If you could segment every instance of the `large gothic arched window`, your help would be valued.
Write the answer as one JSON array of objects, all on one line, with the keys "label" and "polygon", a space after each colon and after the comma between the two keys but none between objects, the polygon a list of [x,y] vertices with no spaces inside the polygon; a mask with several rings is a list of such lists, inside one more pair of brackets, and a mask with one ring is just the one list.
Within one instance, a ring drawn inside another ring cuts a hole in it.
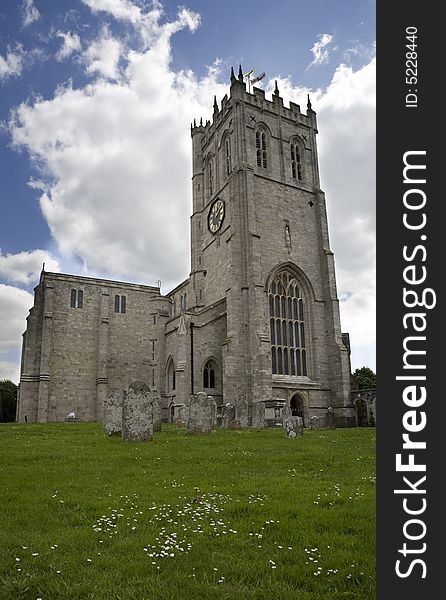
[{"label": "large gothic arched window", "polygon": [[269,298],[270,328],[272,359],[272,373],[293,376],[307,376],[307,355],[304,320],[305,316],[304,303],[297,281],[289,271],[282,271],[276,275],[271,284],[268,292]]}]

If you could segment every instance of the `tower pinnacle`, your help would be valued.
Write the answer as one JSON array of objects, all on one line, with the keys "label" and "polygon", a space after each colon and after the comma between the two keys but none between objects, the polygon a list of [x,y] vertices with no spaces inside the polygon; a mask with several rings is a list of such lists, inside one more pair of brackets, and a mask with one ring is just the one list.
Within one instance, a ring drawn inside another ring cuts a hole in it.
[{"label": "tower pinnacle", "polygon": [[307,94],[307,108],[310,112],[312,109],[312,107],[309,94]]}]

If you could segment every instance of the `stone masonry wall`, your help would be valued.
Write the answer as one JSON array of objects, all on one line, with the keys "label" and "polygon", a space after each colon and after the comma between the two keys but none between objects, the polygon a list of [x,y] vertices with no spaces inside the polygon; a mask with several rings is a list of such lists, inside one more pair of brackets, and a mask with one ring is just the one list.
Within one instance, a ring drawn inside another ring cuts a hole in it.
[{"label": "stone masonry wall", "polygon": [[[28,320],[20,399],[19,420],[23,420],[26,413],[29,420],[62,421],[70,411],[75,411],[82,420],[102,420],[102,403],[107,394],[124,389],[133,381],[140,379],[156,389],[160,384],[160,364],[159,355],[164,353],[164,315],[168,309],[169,301],[160,297],[158,288],[81,277],[44,273],[41,284],[36,291],[36,303]],[[71,308],[71,289],[83,291],[83,308]],[[115,295],[126,296],[126,313],[114,313]],[[43,374],[43,383],[32,384],[29,379],[42,379],[43,347],[49,358],[48,367]],[[51,311],[45,298],[51,291]],[[104,394],[97,394],[102,387]],[[51,334],[44,335],[44,329]]]}]

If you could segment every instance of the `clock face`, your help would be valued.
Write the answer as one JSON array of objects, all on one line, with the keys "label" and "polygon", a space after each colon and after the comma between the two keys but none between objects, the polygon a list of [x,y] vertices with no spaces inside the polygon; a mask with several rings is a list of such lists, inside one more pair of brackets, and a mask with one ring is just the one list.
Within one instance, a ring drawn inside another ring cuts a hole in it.
[{"label": "clock face", "polygon": [[213,204],[209,212],[208,219],[208,225],[209,229],[212,233],[216,233],[220,228],[222,224],[225,214],[225,208],[224,201],[218,198]]}]

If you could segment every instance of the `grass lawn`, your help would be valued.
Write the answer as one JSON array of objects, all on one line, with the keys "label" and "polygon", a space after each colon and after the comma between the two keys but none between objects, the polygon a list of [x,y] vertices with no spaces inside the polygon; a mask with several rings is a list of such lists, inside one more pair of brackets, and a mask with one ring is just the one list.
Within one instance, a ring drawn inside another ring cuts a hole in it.
[{"label": "grass lawn", "polygon": [[219,430],[209,435],[191,436],[168,425],[148,443],[125,443],[116,437],[108,438],[98,424],[0,424],[0,470],[2,514],[0,532],[0,599],[145,600],[267,599],[285,600],[375,599],[375,429],[306,430],[302,439],[288,440],[282,430]]}]

